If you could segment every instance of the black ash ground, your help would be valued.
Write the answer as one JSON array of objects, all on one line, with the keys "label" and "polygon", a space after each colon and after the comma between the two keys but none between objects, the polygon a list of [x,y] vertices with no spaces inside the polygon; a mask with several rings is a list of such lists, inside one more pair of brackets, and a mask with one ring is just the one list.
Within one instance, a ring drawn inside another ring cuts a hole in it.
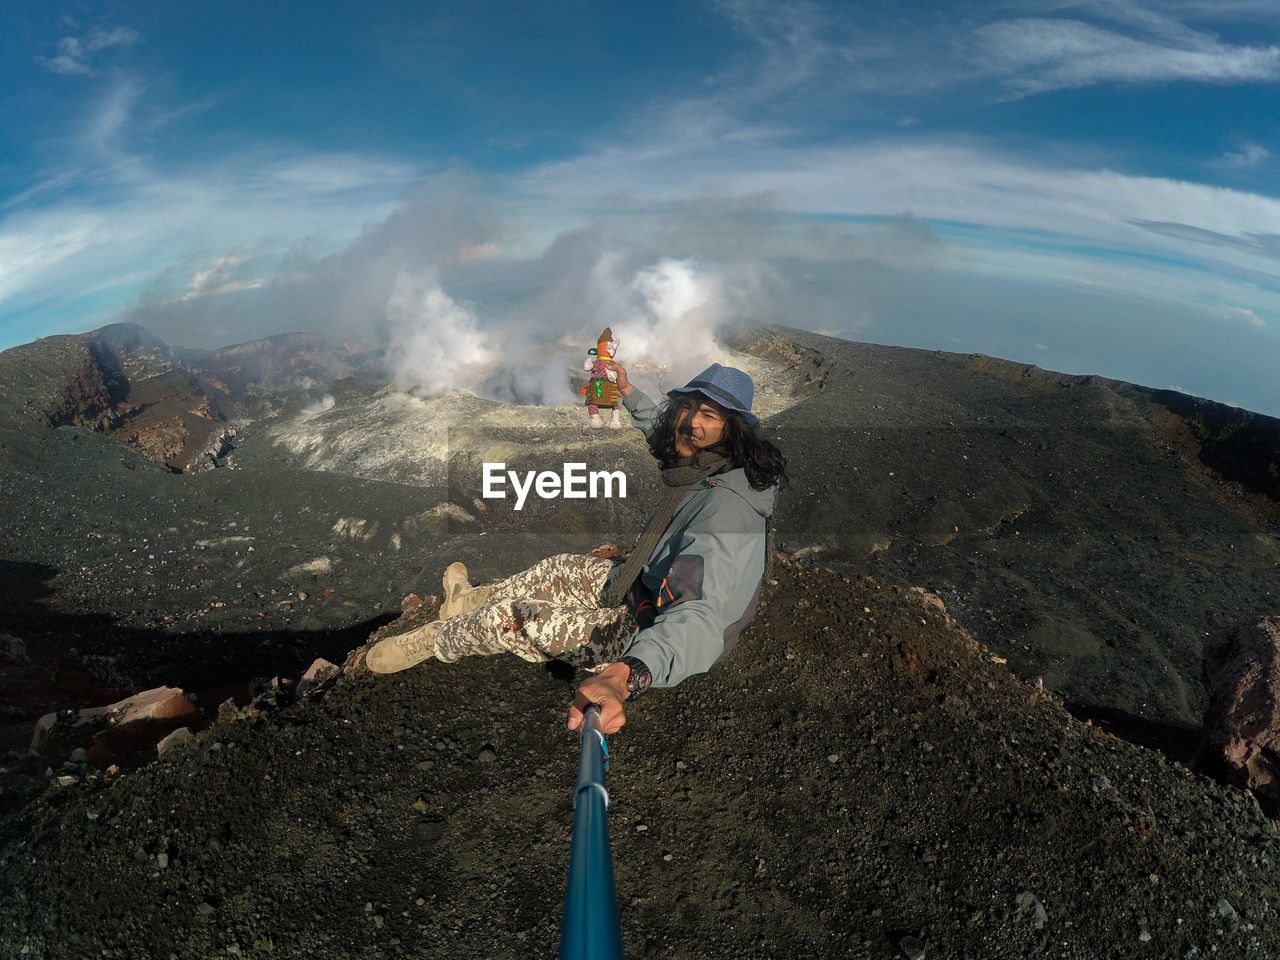
[{"label": "black ash ground", "polygon": [[[1182,767],[1203,705],[1198,656],[1206,632],[1273,608],[1278,532],[1262,470],[1227,472],[1205,451],[1259,423],[1222,426],[1196,407],[1185,417],[1139,389],[986,360],[851,344],[788,332],[759,336],[749,347],[780,364],[776,390],[794,391],[767,422],[791,455],[794,485],[780,502],[778,544],[800,563],[782,568],[758,622],[733,657],[710,675],[646,699],[611,746],[615,853],[627,955],[805,957],[814,955],[987,957],[1276,956],[1275,830],[1245,794],[1219,787]],[[351,475],[359,463],[316,469],[253,424],[239,434],[232,468],[182,476],[79,426],[53,429],[12,417],[0,424],[0,580],[6,591],[0,684],[5,703],[0,841],[0,956],[526,956],[553,951],[568,849],[575,742],[562,728],[572,679],[511,659],[430,665],[391,679],[355,673],[299,704],[284,694],[215,723],[190,746],[111,782],[84,768],[67,788],[55,783],[73,743],[60,734],[39,758],[25,754],[32,720],[44,710],[102,703],[140,687],[173,682],[197,692],[208,723],[228,695],[245,706],[254,677],[297,676],[316,655],[339,659],[397,616],[405,593],[431,594],[446,563],[463,558],[480,578],[505,575],[548,553],[623,540],[640,528],[656,480],[639,436],[568,437],[603,463],[622,463],[636,484],[627,502],[535,503],[519,514],[476,507],[473,457],[459,456],[437,477]],[[503,436],[512,469],[553,469],[566,457],[551,434],[511,428]],[[941,595],[962,628],[1009,663],[1003,667],[905,588],[914,584]],[[430,512],[452,502],[473,518]]]}]

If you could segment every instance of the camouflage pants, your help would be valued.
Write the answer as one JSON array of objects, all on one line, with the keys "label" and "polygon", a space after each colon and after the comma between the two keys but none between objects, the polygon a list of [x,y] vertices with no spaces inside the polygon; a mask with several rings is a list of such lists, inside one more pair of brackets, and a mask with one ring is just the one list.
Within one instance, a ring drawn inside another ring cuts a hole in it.
[{"label": "camouflage pants", "polygon": [[542,560],[529,569],[496,583],[485,605],[442,622],[435,636],[436,657],[449,662],[465,655],[488,654],[509,651],[533,663],[553,659],[589,669],[603,666],[617,659],[629,643],[636,625],[628,606],[601,608],[601,599],[612,574],[622,566],[608,559],[564,553]]}]

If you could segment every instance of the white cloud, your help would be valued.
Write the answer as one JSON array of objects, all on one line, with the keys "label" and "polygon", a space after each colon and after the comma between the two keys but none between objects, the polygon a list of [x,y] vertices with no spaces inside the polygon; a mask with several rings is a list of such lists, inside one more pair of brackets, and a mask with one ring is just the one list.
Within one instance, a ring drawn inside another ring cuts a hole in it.
[{"label": "white cloud", "polygon": [[140,41],[141,35],[135,30],[126,26],[119,26],[109,30],[99,29],[92,32],[84,46],[88,52],[95,52],[117,46],[130,46]]},{"label": "white cloud", "polygon": [[66,75],[88,75],[95,72],[92,62],[95,54],[116,47],[129,47],[142,40],[139,32],[127,26],[119,26],[109,29],[95,29],[83,38],[70,36],[62,38],[58,43],[58,55],[51,58],[37,58],[39,62],[53,72]]},{"label": "white cloud", "polygon": [[[248,289],[272,278],[282,257],[306,240],[313,255],[324,255],[352,241],[367,223],[388,215],[403,187],[392,181],[360,191],[339,189],[327,194],[312,183],[297,186],[277,181],[270,187],[261,176],[263,157],[254,154],[212,157],[206,165],[164,170],[105,161],[57,180],[63,187],[39,197],[46,202],[38,209],[17,209],[0,222],[0,327],[8,327],[33,310],[82,317],[80,325],[108,323],[149,285],[161,299],[199,301],[211,294]],[[220,327],[234,325],[236,318],[211,307],[202,333],[221,344]],[[97,190],[91,205],[72,186],[88,182]],[[179,330],[156,330],[182,343]],[[115,316],[103,315],[107,303]]]},{"label": "white cloud", "polygon": [[405,188],[417,175],[417,169],[406,163],[352,153],[314,155],[291,159],[275,164],[266,171],[270,180],[291,191],[298,190],[327,194],[369,189],[385,189],[389,184]]},{"label": "white cloud", "polygon": [[[103,322],[104,309],[119,310],[149,282],[157,285],[149,298],[194,302],[209,296],[254,288],[271,278],[281,257],[305,239],[313,255],[324,255],[352,240],[367,222],[386,215],[399,195],[418,177],[418,170],[402,160],[349,151],[341,154],[280,150],[215,155],[187,165],[166,164],[153,152],[157,131],[185,110],[157,110],[151,85],[128,75],[116,75],[98,91],[90,113],[60,141],[54,165],[32,173],[31,186],[6,201],[5,209],[15,211],[0,226],[0,323],[30,325],[41,310],[72,315],[82,311],[86,322]],[[86,53],[137,41],[133,33],[118,30],[93,33],[62,48],[82,61]]]},{"label": "white cloud", "polygon": [[230,253],[220,258],[208,269],[196,272],[189,283],[187,292],[178,301],[188,301],[203,297],[259,288],[265,284],[265,279],[234,279],[235,273],[240,267],[249,262],[248,258],[237,253]]},{"label": "white cloud", "polygon": [[[911,137],[801,150],[757,145],[742,154],[722,144],[656,161],[644,151],[639,161],[613,149],[530,172],[520,183],[520,191],[554,210],[583,196],[627,192],[637,208],[677,217],[684,200],[712,181],[725,196],[770,195],[778,216],[769,230],[749,224],[735,235],[743,250],[769,256],[874,262],[1108,291],[1122,300],[1136,298],[1174,305],[1193,302],[1215,312],[1226,303],[1245,304],[1269,314],[1280,308],[1280,256],[1267,238],[1280,234],[1280,198],[1178,180],[1019,158],[978,140]],[[909,243],[932,224],[936,243]],[[857,311],[857,290],[849,290],[848,313]],[[901,227],[886,232],[885,222]]]},{"label": "white cloud", "polygon": [[1272,155],[1271,151],[1256,143],[1245,144],[1238,152],[1228,152],[1212,161],[1210,165],[1226,169],[1239,169],[1256,167],[1270,159]]},{"label": "white cloud", "polygon": [[[999,99],[1015,99],[1054,90],[1104,83],[1136,84],[1180,81],[1218,83],[1268,82],[1280,79],[1280,46],[1263,43],[1230,43],[1197,24],[1275,23],[1273,0],[1144,3],[1131,0],[1012,0],[984,5],[943,5],[917,17],[906,30],[899,3],[820,4],[794,0],[724,0],[718,5],[752,47],[751,53],[708,81],[705,91],[655,113],[678,134],[755,123],[757,113],[771,113],[802,125],[805,116],[878,116],[885,103],[865,96],[869,92],[890,96],[982,90],[982,85],[999,84]],[[987,23],[978,19],[993,10],[1007,15]],[[914,118],[918,105],[906,105],[904,112]]]},{"label": "white cloud", "polygon": [[101,224],[96,216],[89,214],[41,218],[25,218],[18,222],[8,221],[0,222],[0,303],[24,289],[47,282],[47,275],[83,251],[93,242]]},{"label": "white cloud", "polygon": [[77,38],[68,37],[61,40],[58,45],[59,55],[55,57],[42,61],[47,68],[56,73],[67,75],[86,74],[92,72],[84,59],[83,45]]},{"label": "white cloud", "polygon": [[85,142],[100,154],[113,157],[121,155],[120,140],[132,116],[142,90],[139,84],[131,80],[123,79],[112,84],[90,120],[84,136]]},{"label": "white cloud", "polygon": [[534,169],[520,179],[524,192],[554,202],[587,195],[604,196],[613,191],[630,190],[641,204],[669,202],[697,194],[710,181],[729,196],[770,195],[779,210],[828,215],[895,216],[908,209],[920,218],[1080,236],[1082,240],[1133,243],[1133,220],[1179,222],[1222,233],[1280,233],[1280,200],[1263,195],[1173,179],[1130,175],[1111,170],[1079,168],[1023,159],[975,139],[886,139],[808,149],[758,148],[745,155],[721,148],[696,151],[670,159],[608,151]]},{"label": "white cloud", "polygon": [[482,260],[495,258],[501,255],[502,251],[498,245],[491,242],[476,243],[464,242],[459,247],[458,257],[460,261]]},{"label": "white cloud", "polygon": [[1263,329],[1267,325],[1264,319],[1252,308],[1234,306],[1230,306],[1223,309],[1224,318],[1231,322],[1246,324],[1254,328]]},{"label": "white cloud", "polygon": [[1239,46],[1222,43],[1205,34],[1184,31],[1179,45],[1132,37],[1079,20],[1035,18],[991,22],[975,30],[980,50],[994,72],[1004,77],[1010,96],[1024,96],[1052,90],[1112,82],[1135,83],[1175,81],[1246,82],[1280,79],[1280,47]]}]

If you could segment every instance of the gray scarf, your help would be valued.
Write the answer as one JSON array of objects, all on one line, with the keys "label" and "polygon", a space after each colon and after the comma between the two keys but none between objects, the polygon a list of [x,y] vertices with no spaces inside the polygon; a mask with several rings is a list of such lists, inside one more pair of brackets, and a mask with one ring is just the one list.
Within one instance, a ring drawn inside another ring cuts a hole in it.
[{"label": "gray scarf", "polygon": [[732,462],[720,453],[704,449],[693,458],[682,460],[661,471],[662,481],[669,489],[657,510],[649,520],[627,559],[603,597],[603,607],[607,608],[621,605],[631,587],[666,531],[683,497],[693,483],[731,466]]}]

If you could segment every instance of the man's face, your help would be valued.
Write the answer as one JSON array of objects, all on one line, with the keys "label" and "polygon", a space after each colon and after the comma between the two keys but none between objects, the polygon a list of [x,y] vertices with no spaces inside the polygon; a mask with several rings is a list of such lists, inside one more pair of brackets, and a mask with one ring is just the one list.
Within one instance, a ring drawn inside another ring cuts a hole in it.
[{"label": "man's face", "polygon": [[724,438],[726,423],[726,415],[723,408],[707,400],[695,399],[695,406],[682,412],[677,422],[674,449],[681,458],[690,458],[699,450],[712,446]]}]

